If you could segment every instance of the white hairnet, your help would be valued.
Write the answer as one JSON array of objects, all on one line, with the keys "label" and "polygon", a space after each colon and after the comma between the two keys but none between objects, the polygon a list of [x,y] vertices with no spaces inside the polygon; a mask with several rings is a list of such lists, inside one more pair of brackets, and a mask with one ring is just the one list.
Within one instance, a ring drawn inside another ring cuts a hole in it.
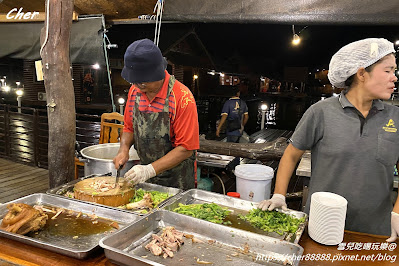
[{"label": "white hairnet", "polygon": [[333,86],[340,88],[348,88],[345,85],[345,81],[351,76],[355,74],[359,68],[365,68],[373,64],[385,56],[391,53],[395,53],[394,44],[387,40],[382,38],[368,38],[351,43],[343,47],[332,56],[329,66],[328,78]]}]

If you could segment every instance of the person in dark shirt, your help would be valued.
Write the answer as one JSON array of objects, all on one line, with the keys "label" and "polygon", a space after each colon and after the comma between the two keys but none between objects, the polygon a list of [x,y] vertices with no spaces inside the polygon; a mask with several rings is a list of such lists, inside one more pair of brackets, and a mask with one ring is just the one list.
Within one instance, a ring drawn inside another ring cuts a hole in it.
[{"label": "person in dark shirt", "polygon": [[232,142],[237,143],[242,135],[244,127],[247,122],[249,117],[248,114],[248,108],[245,102],[239,98],[240,96],[240,92],[239,88],[235,87],[233,91],[233,97],[226,101],[223,107],[221,115],[222,116],[216,132],[216,136],[220,138],[220,131],[224,123],[227,121],[226,133],[227,137],[227,142]]}]

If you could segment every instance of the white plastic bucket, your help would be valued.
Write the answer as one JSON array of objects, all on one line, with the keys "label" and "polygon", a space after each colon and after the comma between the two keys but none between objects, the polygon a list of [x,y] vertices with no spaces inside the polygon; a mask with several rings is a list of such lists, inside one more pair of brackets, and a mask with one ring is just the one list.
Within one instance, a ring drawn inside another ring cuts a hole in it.
[{"label": "white plastic bucket", "polygon": [[274,175],[274,171],[271,167],[263,165],[257,164],[243,164],[235,167],[236,185],[236,190],[240,195],[242,199],[258,202],[270,198],[271,186],[271,182]]}]

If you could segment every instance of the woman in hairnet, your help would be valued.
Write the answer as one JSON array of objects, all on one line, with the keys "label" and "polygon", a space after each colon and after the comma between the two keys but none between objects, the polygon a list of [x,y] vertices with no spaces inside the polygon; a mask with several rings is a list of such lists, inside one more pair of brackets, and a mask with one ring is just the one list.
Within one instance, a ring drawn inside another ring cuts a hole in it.
[{"label": "woman in hairnet", "polygon": [[347,198],[348,205],[345,229],[353,231],[382,235],[392,235],[387,241],[395,241],[399,232],[399,199],[393,207],[390,196],[393,188],[394,165],[398,163],[399,155],[399,107],[383,103],[380,99],[389,99],[394,90],[397,79],[395,75],[396,64],[394,45],[385,39],[370,38],[351,43],[343,47],[332,57],[329,67],[328,77],[332,85],[339,88],[347,88],[337,97],[332,97],[314,104],[307,110],[298,124],[278,168],[276,184],[273,197],[260,203],[258,208],[271,210],[277,207],[287,208],[285,196],[290,178],[298,162],[305,150],[311,150],[311,177],[305,211],[308,213],[312,193],[322,191],[332,192]]}]

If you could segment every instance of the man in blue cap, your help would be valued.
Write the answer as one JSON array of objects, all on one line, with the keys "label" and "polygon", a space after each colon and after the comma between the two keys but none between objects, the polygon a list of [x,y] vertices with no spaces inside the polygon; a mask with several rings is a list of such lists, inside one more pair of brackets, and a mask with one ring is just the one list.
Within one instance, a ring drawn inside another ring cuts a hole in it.
[{"label": "man in blue cap", "polygon": [[124,127],[119,151],[113,161],[117,169],[126,163],[129,158],[129,150],[133,143],[142,163],[133,167],[125,174],[125,178],[134,185],[146,181],[160,185],[185,189],[194,188],[195,180],[195,152],[199,147],[199,131],[197,110],[194,98],[190,90],[166,71],[167,63],[158,47],[149,38],[133,42],[127,49],[124,56],[124,67],[122,71],[122,77],[132,85],[129,92],[127,104],[124,116]]}]

